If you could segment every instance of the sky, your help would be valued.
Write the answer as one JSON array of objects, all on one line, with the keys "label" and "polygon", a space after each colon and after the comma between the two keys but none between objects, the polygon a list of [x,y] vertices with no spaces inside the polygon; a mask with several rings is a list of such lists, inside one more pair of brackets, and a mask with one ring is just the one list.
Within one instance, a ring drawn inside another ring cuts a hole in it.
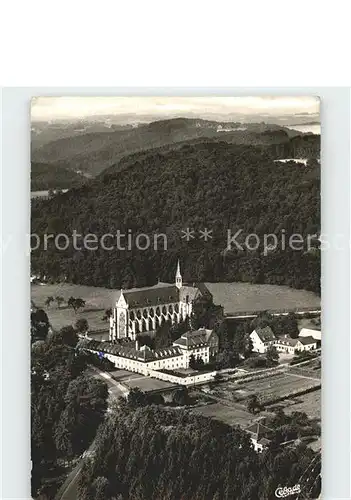
[{"label": "sky", "polygon": [[292,116],[303,121],[309,119],[319,121],[319,99],[315,97],[215,97],[68,97],[33,97],[31,111],[33,120],[47,120],[85,118],[109,114],[126,121],[126,115],[141,116],[149,116],[155,119],[183,116],[187,117],[210,118],[226,120],[232,120],[241,116],[264,118],[276,118],[288,121]]}]

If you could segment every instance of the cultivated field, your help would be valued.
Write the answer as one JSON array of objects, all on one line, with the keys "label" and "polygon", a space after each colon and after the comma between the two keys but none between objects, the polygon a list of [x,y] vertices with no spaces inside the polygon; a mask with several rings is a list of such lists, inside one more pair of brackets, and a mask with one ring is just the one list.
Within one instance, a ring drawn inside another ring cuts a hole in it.
[{"label": "cultivated field", "polygon": [[217,386],[214,393],[217,397],[238,402],[245,404],[249,396],[254,394],[258,395],[262,403],[287,396],[286,397],[298,391],[302,391],[319,385],[321,381],[317,378],[309,378],[302,376],[285,373],[280,373],[272,376],[267,376],[261,379],[238,383],[233,380]]},{"label": "cultivated field", "polygon": [[319,389],[313,392],[291,399],[285,400],[280,403],[284,408],[284,412],[288,414],[297,411],[301,412],[305,412],[310,418],[320,419],[321,415],[321,390]]},{"label": "cultivated field", "polygon": [[232,283],[206,283],[206,285],[213,296],[215,304],[223,305],[225,314],[244,312],[251,312],[267,310],[286,310],[311,307],[311,309],[320,308],[320,298],[315,293],[302,290],[297,290],[284,286],[261,284],[254,284],[238,282]]}]

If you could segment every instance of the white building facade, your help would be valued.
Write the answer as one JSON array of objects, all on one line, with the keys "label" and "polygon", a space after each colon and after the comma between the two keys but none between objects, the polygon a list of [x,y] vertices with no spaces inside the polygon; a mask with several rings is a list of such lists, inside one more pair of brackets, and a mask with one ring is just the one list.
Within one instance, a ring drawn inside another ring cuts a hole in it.
[{"label": "white building facade", "polygon": [[205,364],[209,362],[211,352],[217,347],[218,351],[218,337],[212,330],[199,329],[199,330],[186,332],[169,347],[153,350],[146,346],[139,347],[138,341],[133,341],[129,339],[123,339],[116,343],[105,342],[101,342],[89,339],[82,339],[78,347],[98,354],[102,357],[106,358],[112,362],[117,368],[139,373],[146,376],[151,376],[153,371],[164,370],[176,371],[180,369],[185,369],[189,368],[189,362],[192,355],[196,358],[201,358]]},{"label": "white building facade", "polygon": [[317,340],[311,336],[300,336],[296,340],[287,335],[277,338],[269,326],[264,328],[257,328],[249,335],[252,342],[253,351],[262,354],[266,353],[269,346],[274,346],[279,353],[289,354],[293,354],[297,351],[309,351],[317,348]]},{"label": "white building facade", "polygon": [[276,340],[276,338],[271,328],[267,326],[268,327],[262,328],[257,328],[250,334],[250,338],[252,343],[253,348],[253,352],[257,352],[262,354],[265,353],[270,345],[273,345]]}]

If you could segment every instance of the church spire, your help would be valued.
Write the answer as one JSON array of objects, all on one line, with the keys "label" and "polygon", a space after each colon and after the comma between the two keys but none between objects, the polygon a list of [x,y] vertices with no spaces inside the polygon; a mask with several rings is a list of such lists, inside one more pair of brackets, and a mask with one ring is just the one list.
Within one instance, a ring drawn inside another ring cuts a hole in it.
[{"label": "church spire", "polygon": [[182,277],[180,271],[180,262],[178,258],[176,274],[175,284],[178,289],[180,289],[182,286]]}]

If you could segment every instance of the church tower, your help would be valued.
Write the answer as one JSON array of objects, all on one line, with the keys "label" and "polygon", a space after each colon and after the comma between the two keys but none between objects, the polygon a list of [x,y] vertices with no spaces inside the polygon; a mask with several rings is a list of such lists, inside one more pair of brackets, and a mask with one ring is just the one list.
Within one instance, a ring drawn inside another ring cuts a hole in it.
[{"label": "church tower", "polygon": [[180,271],[180,263],[178,259],[177,266],[176,275],[175,284],[178,289],[180,289],[182,286],[182,277]]}]

